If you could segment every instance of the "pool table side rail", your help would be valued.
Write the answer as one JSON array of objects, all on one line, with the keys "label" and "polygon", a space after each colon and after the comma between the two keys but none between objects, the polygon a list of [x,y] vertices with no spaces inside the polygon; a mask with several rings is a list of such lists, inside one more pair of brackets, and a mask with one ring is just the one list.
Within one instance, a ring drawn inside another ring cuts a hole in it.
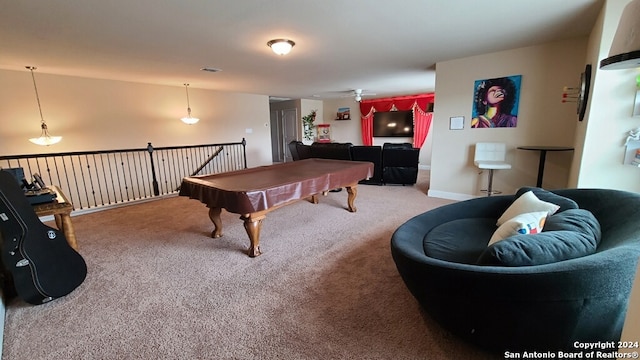
[{"label": "pool table side rail", "polygon": [[220,174],[185,177],[182,182],[179,195],[196,199],[210,207],[221,207],[232,213],[243,214],[253,213],[282,205],[292,201],[306,198],[333,189],[348,186],[355,186],[358,181],[369,178],[373,175],[373,163],[365,162],[318,159],[307,159],[300,161],[252,168]]}]

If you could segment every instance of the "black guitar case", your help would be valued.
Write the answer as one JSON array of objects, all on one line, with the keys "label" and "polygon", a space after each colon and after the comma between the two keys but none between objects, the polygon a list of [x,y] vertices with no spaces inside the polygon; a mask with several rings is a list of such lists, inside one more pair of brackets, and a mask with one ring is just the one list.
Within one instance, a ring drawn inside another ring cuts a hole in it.
[{"label": "black guitar case", "polygon": [[0,223],[1,257],[5,275],[5,284],[12,282],[17,295],[25,301],[32,304],[41,304],[69,294],[83,282],[87,273],[86,263],[79,253],[69,246],[63,233],[42,223],[31,206],[14,176],[6,171],[0,171]]}]

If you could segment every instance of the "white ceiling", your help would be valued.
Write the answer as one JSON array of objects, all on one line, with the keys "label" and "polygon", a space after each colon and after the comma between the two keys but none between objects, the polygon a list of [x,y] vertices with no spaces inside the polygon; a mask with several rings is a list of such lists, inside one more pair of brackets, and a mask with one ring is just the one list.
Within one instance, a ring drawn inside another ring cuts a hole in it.
[{"label": "white ceiling", "polygon": [[[586,35],[591,31],[604,0],[395,0],[145,0],[0,0],[0,69],[26,71],[25,65],[38,66],[36,72],[177,86],[189,83],[191,88],[199,88],[297,98],[306,98],[359,88],[382,95],[416,94],[435,90],[435,63],[458,58]],[[273,38],[290,38],[297,43],[288,56],[276,56],[265,44]],[[222,72],[212,73],[200,71],[204,67],[220,68]]]}]

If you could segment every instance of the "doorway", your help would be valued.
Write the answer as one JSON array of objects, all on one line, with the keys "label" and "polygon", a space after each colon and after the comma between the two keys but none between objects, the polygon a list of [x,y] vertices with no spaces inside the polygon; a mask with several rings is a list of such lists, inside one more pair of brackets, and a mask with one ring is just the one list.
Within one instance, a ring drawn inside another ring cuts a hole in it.
[{"label": "doorway", "polygon": [[297,108],[287,108],[283,109],[272,109],[270,112],[271,134],[272,146],[272,160],[274,163],[279,162],[287,162],[294,161],[288,148],[288,144],[289,142],[298,140],[298,135],[299,131],[298,126],[298,112]]}]

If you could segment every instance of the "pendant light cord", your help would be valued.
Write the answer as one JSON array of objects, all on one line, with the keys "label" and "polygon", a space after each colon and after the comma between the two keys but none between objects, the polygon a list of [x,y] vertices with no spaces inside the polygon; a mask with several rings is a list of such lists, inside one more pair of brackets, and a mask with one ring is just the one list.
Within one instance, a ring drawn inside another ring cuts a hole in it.
[{"label": "pendant light cord", "polygon": [[31,66],[27,66],[27,67],[31,72],[31,74],[33,82],[36,95],[37,102],[41,119],[41,123],[44,124],[45,124],[42,113],[40,101],[38,92],[34,75],[33,70],[38,68]]},{"label": "pendant light cord", "polygon": [[191,117],[191,112],[189,98],[188,88],[189,84],[185,83],[184,85],[185,85],[186,94],[188,106],[188,116]]}]

